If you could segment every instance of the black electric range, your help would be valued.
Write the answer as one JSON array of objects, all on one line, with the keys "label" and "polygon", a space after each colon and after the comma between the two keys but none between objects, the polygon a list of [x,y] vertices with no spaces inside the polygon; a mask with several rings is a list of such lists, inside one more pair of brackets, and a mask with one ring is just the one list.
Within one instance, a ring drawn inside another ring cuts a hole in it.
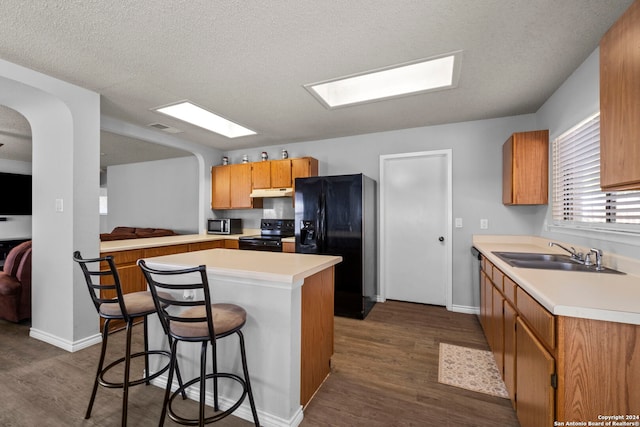
[{"label": "black electric range", "polygon": [[244,250],[256,250],[278,252],[282,252],[282,238],[295,236],[295,228],[293,219],[261,219],[261,234],[253,236],[244,236],[239,238],[239,249]]}]

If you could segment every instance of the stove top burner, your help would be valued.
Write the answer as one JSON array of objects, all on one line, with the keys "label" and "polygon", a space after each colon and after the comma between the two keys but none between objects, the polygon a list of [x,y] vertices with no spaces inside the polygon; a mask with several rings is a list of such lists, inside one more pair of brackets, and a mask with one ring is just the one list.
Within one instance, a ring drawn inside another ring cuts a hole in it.
[{"label": "stove top burner", "polygon": [[261,236],[270,236],[291,237],[295,235],[295,223],[293,219],[261,219]]}]

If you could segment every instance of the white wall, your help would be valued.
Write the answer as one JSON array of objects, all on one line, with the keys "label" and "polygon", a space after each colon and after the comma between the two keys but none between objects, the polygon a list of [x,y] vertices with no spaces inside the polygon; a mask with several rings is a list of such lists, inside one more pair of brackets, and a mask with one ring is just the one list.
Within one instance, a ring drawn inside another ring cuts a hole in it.
[{"label": "white wall", "polygon": [[[502,145],[511,133],[536,129],[535,115],[523,115],[511,117],[418,128],[324,140],[253,149],[249,154],[255,160],[261,151],[267,151],[270,158],[278,158],[282,148],[287,148],[290,157],[312,156],[319,160],[319,175],[329,175],[363,173],[379,181],[379,155],[446,149],[453,149],[453,216],[463,218],[464,228],[453,230],[453,305],[463,308],[478,306],[478,290],[474,286],[473,276],[477,274],[473,264],[470,249],[473,234],[536,234],[542,225],[546,209],[538,206],[504,207],[501,202]],[[248,150],[236,150],[228,153],[231,163],[237,163]],[[480,230],[479,222],[482,217],[489,220],[489,230]]]},{"label": "white wall", "polygon": [[[6,219],[6,221],[0,221],[0,240],[23,239],[31,238],[32,232],[32,215],[3,215]],[[31,175],[32,171],[32,166],[30,162],[17,161],[4,159],[0,159],[0,172],[22,174],[27,175]]]},{"label": "white wall", "polygon": [[195,155],[181,158],[112,166],[107,168],[108,198],[108,231],[117,226],[149,227],[156,228],[169,228],[181,234],[197,234],[200,230],[199,218],[197,209],[199,193],[198,188],[199,176],[198,163]]}]

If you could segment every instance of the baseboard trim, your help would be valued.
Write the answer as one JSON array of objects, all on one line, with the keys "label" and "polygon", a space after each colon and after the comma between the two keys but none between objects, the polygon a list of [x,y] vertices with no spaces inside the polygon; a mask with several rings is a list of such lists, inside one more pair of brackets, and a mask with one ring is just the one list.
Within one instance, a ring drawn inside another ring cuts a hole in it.
[{"label": "baseboard trim", "polygon": [[96,334],[77,341],[69,341],[43,331],[31,327],[29,336],[60,348],[69,352],[75,352],[101,342],[102,338],[101,334]]},{"label": "baseboard trim", "polygon": [[[277,427],[298,427],[304,418],[302,405],[300,405],[290,419],[285,419],[266,412],[263,410],[257,409],[259,419],[261,425],[265,425]],[[233,412],[233,415],[248,421],[253,422],[253,417],[247,397],[240,407]],[[199,387],[195,385],[186,389],[186,394],[189,399],[199,401]],[[168,378],[168,374],[164,374],[151,381],[151,384],[164,389],[166,386]],[[235,402],[223,396],[219,396],[219,406],[221,410],[225,410],[231,407]],[[205,394],[205,401],[208,406],[213,406],[214,402],[212,391],[207,390]],[[177,380],[174,379],[172,386],[172,391],[177,390],[178,386]]]},{"label": "baseboard trim", "polygon": [[470,306],[452,305],[452,307],[451,311],[461,313],[479,315],[480,312],[479,307]]}]

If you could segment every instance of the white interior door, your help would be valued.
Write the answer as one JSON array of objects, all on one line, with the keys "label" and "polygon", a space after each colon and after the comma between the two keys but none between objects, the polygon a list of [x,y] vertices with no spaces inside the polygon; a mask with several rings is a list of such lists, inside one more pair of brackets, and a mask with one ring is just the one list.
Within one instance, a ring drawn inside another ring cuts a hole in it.
[{"label": "white interior door", "polygon": [[451,150],[381,156],[380,200],[381,204],[381,278],[384,297],[390,299],[446,306],[451,309],[451,245],[449,241],[451,224]]}]

